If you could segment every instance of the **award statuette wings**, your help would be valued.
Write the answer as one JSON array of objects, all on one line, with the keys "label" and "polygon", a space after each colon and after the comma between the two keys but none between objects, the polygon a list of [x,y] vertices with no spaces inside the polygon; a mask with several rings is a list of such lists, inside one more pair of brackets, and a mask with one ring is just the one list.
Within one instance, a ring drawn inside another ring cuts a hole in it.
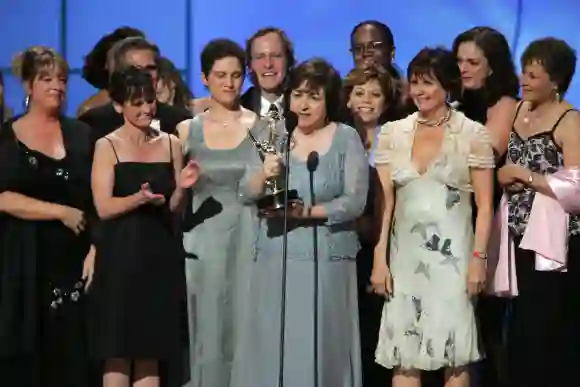
[{"label": "award statuette wings", "polygon": [[[278,154],[282,155],[286,152],[291,152],[287,142],[292,140],[287,127],[293,125],[292,130],[295,126],[295,123],[289,123],[285,120],[281,118],[278,112],[270,112],[265,118],[265,127],[262,131],[262,135],[259,140],[248,130],[248,135],[256,148],[262,161],[267,154]],[[266,182],[267,190],[266,195],[257,202],[257,206],[261,216],[282,216],[287,201],[290,206],[302,202],[296,190],[289,190],[284,183],[286,176],[282,175],[276,178],[268,179]],[[288,172],[288,167],[283,169]]]}]

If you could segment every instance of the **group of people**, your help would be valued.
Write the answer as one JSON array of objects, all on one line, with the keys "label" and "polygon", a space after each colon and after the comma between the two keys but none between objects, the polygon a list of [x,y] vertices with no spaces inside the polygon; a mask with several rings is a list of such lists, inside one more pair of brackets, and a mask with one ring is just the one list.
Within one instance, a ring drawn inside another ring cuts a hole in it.
[{"label": "group of people", "polygon": [[[316,57],[297,64],[292,43],[284,31],[271,26],[258,31],[247,40],[245,48],[228,38],[209,41],[200,54],[202,77],[209,96],[195,99],[173,66],[141,31],[124,27],[101,39],[87,58],[83,76],[100,91],[81,105],[77,119],[62,116],[69,67],[60,55],[49,47],[34,46],[17,55],[13,67],[27,93],[27,111],[4,122],[0,131],[0,361],[2,379],[14,387],[60,386],[309,387],[352,386],[563,387],[575,383],[574,365],[580,358],[580,270],[573,257],[579,254],[580,114],[563,99],[575,72],[576,54],[566,42],[552,37],[535,40],[523,51],[519,81],[505,36],[490,27],[474,27],[456,36],[450,49],[425,47],[410,61],[405,75],[394,64],[395,40],[390,28],[376,20],[357,24],[350,37],[354,69],[343,79],[331,63]],[[257,202],[270,193],[273,180],[286,181],[302,200],[287,211],[288,218],[258,210]],[[267,141],[291,112],[297,128],[287,128],[288,154],[258,152],[255,141]],[[254,85],[241,93],[247,75]],[[316,166],[308,161],[316,153]]]}]

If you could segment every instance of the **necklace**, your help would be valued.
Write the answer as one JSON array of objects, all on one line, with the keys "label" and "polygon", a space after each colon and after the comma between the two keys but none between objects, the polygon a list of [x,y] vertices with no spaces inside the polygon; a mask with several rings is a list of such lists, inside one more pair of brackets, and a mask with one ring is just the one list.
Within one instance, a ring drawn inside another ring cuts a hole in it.
[{"label": "necklace", "polygon": [[239,111],[234,114],[233,114],[231,118],[225,120],[219,119],[214,118],[216,117],[210,117],[213,121],[220,124],[225,128],[229,127],[231,124],[237,122],[242,115],[242,111]]},{"label": "necklace", "polygon": [[444,115],[440,118],[436,120],[431,120],[419,117],[417,120],[418,123],[426,126],[433,127],[437,127],[448,121],[450,118],[452,113],[452,109],[448,109]]}]

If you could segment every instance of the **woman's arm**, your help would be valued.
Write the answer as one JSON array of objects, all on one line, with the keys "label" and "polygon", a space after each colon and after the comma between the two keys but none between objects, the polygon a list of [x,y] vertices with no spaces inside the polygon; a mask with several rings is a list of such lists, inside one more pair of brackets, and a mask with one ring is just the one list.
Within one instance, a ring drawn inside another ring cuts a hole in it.
[{"label": "woman's arm", "polygon": [[506,96],[501,98],[498,102],[487,110],[487,117],[485,126],[488,128],[491,137],[492,145],[497,155],[502,156],[506,153],[509,139],[509,134],[513,125],[517,103],[515,99]]},{"label": "woman's arm", "polygon": [[344,190],[342,195],[328,202],[315,205],[311,208],[310,217],[320,219],[326,219],[328,224],[336,224],[355,219],[363,213],[367,197],[369,181],[369,169],[368,160],[359,136],[353,128],[347,128],[347,144],[346,151],[344,155]]},{"label": "woman's arm", "polygon": [[475,223],[474,248],[474,252],[482,254],[486,254],[493,216],[493,173],[494,163],[493,140],[492,136],[488,128],[480,125],[476,124],[471,138],[470,151],[467,162],[470,169],[471,184],[473,188],[475,202],[477,209],[477,215]]},{"label": "woman's arm", "polygon": [[[18,149],[13,137],[7,135],[1,140],[0,145],[0,213],[5,213],[17,218],[25,220],[39,221],[62,220],[66,218],[68,210],[75,210],[70,207],[39,200],[10,190],[13,186],[13,182],[18,179],[20,174]],[[6,127],[7,131],[13,129]]]},{"label": "woman's arm", "polygon": [[[265,165],[266,160],[263,162],[256,151],[253,151],[245,167],[245,172],[240,184],[240,196],[243,203],[253,203],[265,194],[267,177]],[[270,155],[265,156],[268,160],[274,156]]]},{"label": "woman's arm", "polygon": [[142,195],[140,191],[134,194],[124,197],[114,197],[113,192],[115,175],[114,168],[117,161],[112,146],[106,138],[101,138],[96,143],[91,180],[93,198],[97,212],[100,218],[104,220],[117,217],[134,209],[147,202],[147,198]]},{"label": "woman's arm", "polygon": [[373,268],[388,267],[387,251],[392,222],[392,218],[395,201],[394,188],[391,177],[391,173],[389,164],[377,164],[376,168],[379,177],[380,185],[377,194],[378,198],[376,201],[377,205],[376,212],[378,218],[379,228],[378,240],[374,250],[373,263]]},{"label": "woman's arm", "polygon": [[0,212],[6,213],[14,217],[26,220],[61,220],[65,218],[67,211],[71,208],[64,206],[39,200],[14,192],[6,191],[1,193],[0,194]]},{"label": "woman's arm", "polygon": [[490,234],[493,217],[493,169],[489,168],[471,168],[471,178],[474,194],[475,204],[477,208],[477,214],[475,223],[474,244],[474,251],[479,253],[486,254],[488,242]]},{"label": "woman's arm", "polygon": [[181,178],[181,174],[183,167],[183,155],[182,157],[183,149],[182,142],[176,137],[170,134],[169,138],[172,154],[175,178],[176,187],[170,199],[170,211],[176,212],[180,210],[184,201],[183,201],[185,190],[181,186],[180,182]]}]

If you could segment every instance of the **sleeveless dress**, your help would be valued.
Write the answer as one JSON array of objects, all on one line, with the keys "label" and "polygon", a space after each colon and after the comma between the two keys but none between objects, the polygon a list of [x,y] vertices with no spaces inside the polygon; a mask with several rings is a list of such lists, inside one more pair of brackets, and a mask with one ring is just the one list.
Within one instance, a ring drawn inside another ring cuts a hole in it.
[{"label": "sleeveless dress", "polygon": [[471,190],[469,167],[493,168],[494,158],[490,138],[484,126],[468,119],[461,112],[453,112],[446,126],[440,153],[424,173],[419,173],[411,158],[417,119],[417,113],[404,119],[385,124],[381,131],[378,149],[375,154],[375,165],[388,164],[396,191],[396,197],[390,245],[390,268],[393,279],[394,296],[384,305],[376,357],[378,363],[388,368],[431,370],[447,367],[457,367],[471,363],[480,359],[476,324],[473,304],[467,292],[467,270],[473,249],[473,230],[471,222]]},{"label": "sleeveless dress", "polygon": [[237,351],[245,314],[248,309],[248,288],[250,279],[248,271],[253,259],[255,232],[257,225],[255,205],[242,202],[240,195],[240,183],[246,173],[250,161],[257,157],[255,148],[248,138],[232,149],[209,149],[205,142],[203,130],[203,116],[198,116],[192,120],[186,145],[187,156],[200,163],[202,173],[193,190],[193,196],[184,218],[184,237],[183,242],[186,253],[186,265],[190,343],[191,380],[187,387],[225,387],[236,384],[231,375],[232,364]]},{"label": "sleeveless dress", "polygon": [[[24,386],[69,387],[90,386],[90,381],[83,285],[81,279],[84,259],[88,253],[92,238],[88,231],[77,235],[59,220],[41,221],[24,220],[2,213],[0,219],[0,370],[3,385],[18,387]],[[16,138],[11,122],[7,123],[0,134],[0,192],[9,191],[19,193],[38,200],[72,207],[83,211],[88,219],[93,212],[90,188],[90,175],[92,155],[90,143],[90,128],[75,120],[61,117],[60,122],[66,155],[61,159],[56,159],[29,148]]]},{"label": "sleeveless dress", "polygon": [[[530,187],[516,193],[508,193],[508,228],[514,239],[515,261],[518,289],[519,295],[513,299],[507,337],[507,358],[509,387],[564,387],[576,383],[577,377],[576,368],[580,359],[580,323],[579,319],[580,307],[579,298],[580,268],[578,258],[580,254],[580,223],[578,215],[570,215],[568,246],[568,272],[541,271],[535,270],[535,252],[519,248],[519,244],[525,231],[536,192]],[[574,109],[564,112],[550,130],[522,138],[513,127],[509,137],[508,154],[509,162],[521,165],[538,174],[553,174],[565,165],[563,151],[554,138],[554,133],[563,117]]]},{"label": "sleeveless dress", "polygon": [[172,362],[178,361],[183,337],[181,318],[181,309],[185,294],[183,253],[181,247],[181,234],[175,217],[169,209],[169,200],[175,188],[173,156],[169,147],[167,161],[143,163],[119,160],[116,152],[115,179],[113,196],[126,197],[139,191],[142,184],[148,182],[153,192],[164,194],[167,203],[161,206],[147,204],[114,218],[101,221],[93,285],[90,290],[93,307],[92,314],[92,355],[101,360],[116,358],[160,360],[162,366],[172,367]]},{"label": "sleeveless dress", "polygon": [[[338,124],[329,150],[319,156],[319,164],[313,175],[313,187],[316,203],[323,205],[328,218],[325,222],[304,222],[291,225],[288,234],[287,276],[286,291],[284,365],[284,386],[289,387],[311,387],[315,386],[360,387],[362,381],[357,296],[356,258],[360,247],[354,222],[364,211],[369,180],[368,160],[358,134],[353,128],[343,124]],[[282,276],[283,222],[281,218],[261,219],[258,234],[258,247],[251,277],[251,298],[249,321],[244,332],[243,356],[237,357],[235,371],[237,387],[269,387],[278,385],[281,351],[280,347]],[[290,189],[295,189],[307,205],[311,204],[309,174],[305,160],[290,156]],[[315,292],[314,277],[318,277],[318,290]],[[318,259],[318,273],[313,262]],[[319,370],[314,368],[316,358]]]}]

